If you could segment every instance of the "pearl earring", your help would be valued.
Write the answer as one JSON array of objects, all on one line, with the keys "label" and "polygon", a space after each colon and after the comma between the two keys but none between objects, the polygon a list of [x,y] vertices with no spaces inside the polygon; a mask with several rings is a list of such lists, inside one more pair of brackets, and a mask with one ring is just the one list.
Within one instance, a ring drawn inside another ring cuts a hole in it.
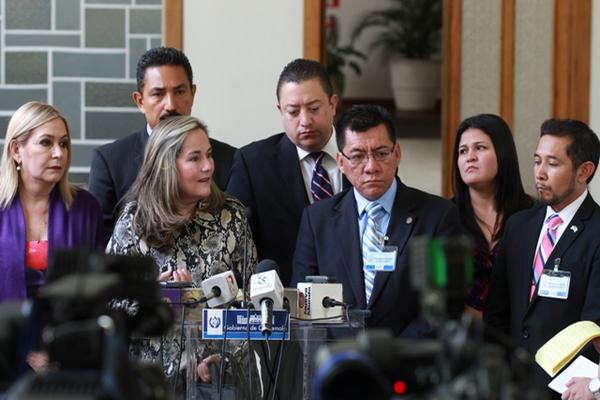
[{"label": "pearl earring", "polygon": [[21,163],[17,163],[16,168],[17,171],[21,171]]}]

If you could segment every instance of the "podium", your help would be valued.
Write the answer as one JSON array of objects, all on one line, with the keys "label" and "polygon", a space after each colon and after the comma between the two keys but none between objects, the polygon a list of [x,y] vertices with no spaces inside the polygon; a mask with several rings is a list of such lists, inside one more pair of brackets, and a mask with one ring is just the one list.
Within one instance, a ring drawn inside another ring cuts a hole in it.
[{"label": "podium", "polygon": [[[263,399],[267,395],[272,399],[274,384],[277,381],[275,399],[312,399],[313,378],[316,369],[315,357],[320,347],[338,340],[355,336],[357,332],[365,329],[364,313],[347,313],[342,322],[328,323],[291,319],[289,326],[289,335],[287,340],[245,340],[228,338],[216,340],[202,340],[202,324],[195,321],[185,326],[187,340],[185,348],[187,364],[186,373],[186,400],[218,400]],[[212,351],[216,354],[226,354],[225,361],[212,366],[212,376],[217,378],[210,384],[201,383],[196,372],[198,363]],[[224,365],[224,372],[220,373],[220,364]],[[223,394],[219,393],[219,386],[223,386]],[[222,375],[224,384],[218,385]]]}]

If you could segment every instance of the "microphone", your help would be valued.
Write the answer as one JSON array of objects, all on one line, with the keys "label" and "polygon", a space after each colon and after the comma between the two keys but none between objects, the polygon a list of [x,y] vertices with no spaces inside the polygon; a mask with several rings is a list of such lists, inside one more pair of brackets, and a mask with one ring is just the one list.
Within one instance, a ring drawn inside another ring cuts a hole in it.
[{"label": "microphone", "polygon": [[218,307],[231,302],[237,297],[238,287],[235,276],[233,271],[224,271],[226,272],[219,273],[208,278],[201,282],[201,285],[204,296],[199,301],[200,303],[207,302],[208,306],[212,308]]},{"label": "microphone", "polygon": [[249,222],[252,213],[250,208],[244,207],[244,226],[243,239],[244,247],[243,256],[242,281],[242,292],[243,296],[242,300],[242,304],[246,304],[246,299],[248,298],[248,294],[246,284],[246,280],[248,269],[248,236]]},{"label": "microphone", "polygon": [[256,271],[257,273],[251,276],[250,285],[250,296],[252,303],[256,308],[260,307],[261,311],[261,333],[265,336],[270,336],[272,332],[273,308],[281,309],[283,305],[283,299],[284,289],[278,274],[279,269],[276,262],[270,259],[266,259],[257,264]]},{"label": "microphone", "polygon": [[330,322],[339,322],[343,316],[343,308],[347,304],[337,299],[343,299],[343,289],[341,283],[327,283],[305,282],[299,282],[297,286],[299,294],[299,299],[298,318],[305,320],[325,319]]}]

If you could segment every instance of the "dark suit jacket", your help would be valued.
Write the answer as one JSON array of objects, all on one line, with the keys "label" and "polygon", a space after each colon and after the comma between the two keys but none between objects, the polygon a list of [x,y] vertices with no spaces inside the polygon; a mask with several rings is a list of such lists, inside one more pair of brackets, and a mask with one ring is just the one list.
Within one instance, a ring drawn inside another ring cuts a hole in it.
[{"label": "dark suit jacket", "polygon": [[[335,276],[343,285],[344,302],[351,304],[354,308],[371,310],[371,317],[366,321],[368,326],[390,328],[397,336],[419,317],[419,306],[417,293],[411,289],[409,272],[408,243],[412,236],[442,236],[457,235],[462,233],[458,212],[454,204],[441,198],[404,185],[398,179],[398,187],[386,236],[390,239],[385,244],[398,247],[396,269],[392,272],[377,272],[371,297],[367,305],[366,301],[362,257],[359,233],[357,207],[353,190],[347,190],[329,199],[321,201],[305,209],[300,227],[294,260],[293,284],[303,281],[306,275],[322,275]],[[411,336],[419,335],[419,332],[411,332]]]},{"label": "dark suit jacket", "polygon": [[[89,190],[99,201],[103,211],[105,234],[110,238],[122,204],[118,204],[134,182],[143,161],[145,147],[148,141],[148,134],[146,128],[111,143],[101,146],[93,151],[89,180]],[[236,148],[211,138],[210,140],[213,151],[213,157],[215,161],[215,172],[213,178],[218,186],[223,190],[226,188]]]},{"label": "dark suit jacket", "polygon": [[257,249],[259,259],[274,259],[280,268],[280,277],[284,286],[288,286],[291,278],[292,262],[301,215],[304,208],[310,204],[302,175],[296,147],[283,132],[240,148],[235,155],[227,192],[242,201],[250,211],[250,224]]},{"label": "dark suit jacket", "polygon": [[[539,297],[535,293],[531,302],[529,301],[530,285],[532,278],[532,266],[540,231],[546,214],[546,205],[539,205],[516,214],[507,221],[491,279],[490,292],[484,314],[484,321],[490,326],[510,335],[515,344],[524,348],[532,355],[547,341],[562,329],[575,322],[582,320],[591,320],[600,324],[600,208],[589,194],[557,243],[546,264],[546,268],[553,268],[554,261],[557,257],[561,258],[561,270],[570,271],[571,276],[568,299],[562,300]],[[551,378],[538,367],[538,376],[545,384]]]}]

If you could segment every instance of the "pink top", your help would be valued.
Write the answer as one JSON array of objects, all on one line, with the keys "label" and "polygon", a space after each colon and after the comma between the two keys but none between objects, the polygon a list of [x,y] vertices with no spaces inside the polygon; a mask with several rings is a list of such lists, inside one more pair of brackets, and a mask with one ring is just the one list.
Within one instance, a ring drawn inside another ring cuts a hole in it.
[{"label": "pink top", "polygon": [[27,241],[26,246],[25,265],[29,268],[34,269],[39,271],[43,271],[47,268],[48,260],[48,240],[42,241]]}]

